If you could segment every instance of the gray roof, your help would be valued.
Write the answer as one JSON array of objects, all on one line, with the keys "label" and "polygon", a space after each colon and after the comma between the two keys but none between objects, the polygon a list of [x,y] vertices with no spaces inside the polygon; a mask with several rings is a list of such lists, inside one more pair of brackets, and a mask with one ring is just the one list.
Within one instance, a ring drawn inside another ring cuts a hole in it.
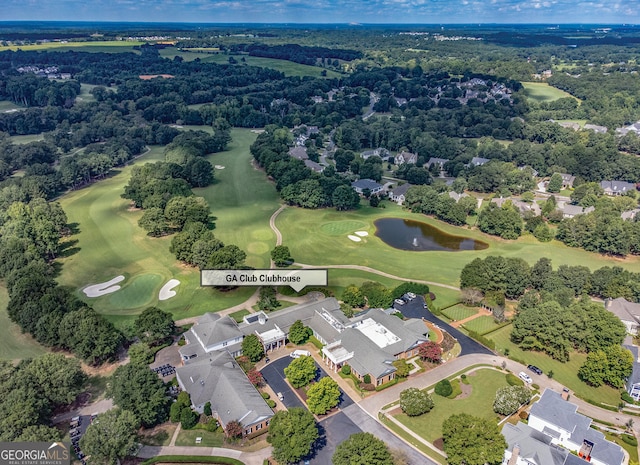
[{"label": "gray roof", "polygon": [[404,184],[398,186],[393,189],[389,194],[395,196],[405,195],[408,190],[412,185],[408,183],[404,183]]},{"label": "gray roof", "polygon": [[601,432],[590,428],[592,419],[577,413],[577,406],[567,401],[563,400],[560,394],[549,389],[546,389],[538,402],[531,407],[530,415],[541,419],[557,427],[570,433],[570,439],[573,444],[581,444],[585,440],[594,444],[590,457],[606,464],[621,464],[624,457],[622,449],[617,445],[606,440]]},{"label": "gray roof", "polygon": [[190,394],[192,403],[196,409],[201,410],[206,402],[211,402],[212,408],[216,413],[223,426],[236,419],[245,427],[261,422],[273,416],[273,412],[236,362],[234,358],[226,351],[214,351],[207,357],[196,362],[176,369],[176,375],[181,386]]},{"label": "gray roof", "polygon": [[470,162],[470,165],[475,166],[479,166],[489,162],[490,160],[486,158],[478,157],[473,157]]},{"label": "gray roof", "polygon": [[203,343],[206,348],[217,343],[243,336],[235,321],[228,316],[221,317],[219,314],[209,312],[198,318],[197,322],[191,329]]},{"label": "gray roof", "polygon": [[636,209],[625,211],[621,213],[621,218],[624,220],[634,220],[636,217],[640,218],[640,216],[638,216],[638,213],[640,213],[640,209],[636,208]]},{"label": "gray roof", "polygon": [[432,164],[437,164],[442,167],[442,166],[450,161],[449,159],[439,158],[435,157],[431,157],[426,164],[428,168],[430,168]]},{"label": "gray roof", "polygon": [[587,208],[577,205],[565,204],[562,208],[562,213],[566,216],[573,217],[578,215],[587,214],[595,210],[594,206],[585,207]]},{"label": "gray roof", "polygon": [[565,173],[557,173],[561,175],[563,183],[572,185],[575,180],[575,176]]},{"label": "gray roof", "polygon": [[305,166],[306,166],[316,172],[321,172],[323,171],[325,167],[314,161],[307,159],[304,160]]},{"label": "gray roof", "polygon": [[469,197],[469,195],[465,193],[464,192],[460,194],[456,192],[452,191],[448,191],[448,196],[457,202],[462,198],[465,197]]},{"label": "gray roof", "polygon": [[626,349],[630,350],[633,356],[633,367],[632,372],[628,379],[626,384],[627,390],[631,390],[634,385],[640,384],[640,363],[638,363],[638,347],[631,345],[623,345]]},{"label": "gray roof", "polygon": [[601,181],[600,186],[605,190],[609,190],[613,192],[619,192],[623,193],[629,191],[635,191],[635,184],[623,181]]},{"label": "gray roof", "polygon": [[612,313],[622,321],[640,322],[640,304],[628,301],[622,297],[614,299],[605,299],[605,308]]},{"label": "gray roof", "polygon": [[289,150],[289,155],[294,158],[301,160],[303,160],[308,159],[307,148],[303,146],[295,146]]},{"label": "gray roof", "polygon": [[509,423],[505,423],[501,431],[508,445],[506,449],[512,452],[515,446],[519,446],[519,456],[524,459],[528,459],[539,465],[565,465],[567,456],[571,456],[570,452],[562,447],[551,444],[551,438],[529,426],[521,422],[514,425]]},{"label": "gray roof", "polygon": [[383,187],[382,185],[370,179],[361,179],[356,181],[352,182],[352,187],[364,190],[365,189],[375,190]]}]

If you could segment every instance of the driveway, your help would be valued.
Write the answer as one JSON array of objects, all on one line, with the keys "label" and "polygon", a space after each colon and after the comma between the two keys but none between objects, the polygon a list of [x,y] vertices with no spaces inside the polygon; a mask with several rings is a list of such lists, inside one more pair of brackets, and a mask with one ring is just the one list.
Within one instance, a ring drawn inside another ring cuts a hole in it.
[{"label": "driveway", "polygon": [[280,392],[283,394],[284,398],[282,402],[288,409],[291,408],[296,407],[307,408],[305,406],[289,386],[285,380],[285,376],[283,371],[288,365],[292,359],[288,355],[277,360],[272,361],[263,368],[261,372],[265,381],[272,389],[276,393]]},{"label": "driveway", "polygon": [[424,308],[424,300],[422,296],[419,296],[403,305],[394,304],[394,307],[406,317],[411,318],[421,318],[437,325],[446,331],[460,343],[461,347],[461,355],[482,354],[491,355],[495,355],[492,351],[487,348],[450,325],[441,320],[431,313],[428,309]]}]

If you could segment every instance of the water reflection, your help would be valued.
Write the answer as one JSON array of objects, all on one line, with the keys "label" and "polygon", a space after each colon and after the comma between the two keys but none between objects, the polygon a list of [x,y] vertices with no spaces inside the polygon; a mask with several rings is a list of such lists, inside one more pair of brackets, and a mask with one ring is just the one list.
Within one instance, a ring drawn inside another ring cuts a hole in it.
[{"label": "water reflection", "polygon": [[379,237],[387,244],[395,248],[403,250],[426,251],[448,251],[471,250],[480,250],[488,248],[488,244],[484,242],[461,236],[456,236],[448,234],[428,224],[416,221],[396,218],[384,218],[375,221],[376,231],[375,235]]}]

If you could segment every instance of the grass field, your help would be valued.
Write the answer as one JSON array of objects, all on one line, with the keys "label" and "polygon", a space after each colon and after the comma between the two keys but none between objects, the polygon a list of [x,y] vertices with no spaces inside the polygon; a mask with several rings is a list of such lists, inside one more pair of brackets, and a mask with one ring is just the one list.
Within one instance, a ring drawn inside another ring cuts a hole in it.
[{"label": "grass field", "polygon": [[620,402],[620,395],[618,390],[607,386],[597,388],[591,387],[580,380],[577,375],[578,370],[586,359],[586,354],[572,353],[569,362],[563,363],[553,359],[544,353],[529,351],[524,351],[510,341],[509,337],[512,327],[509,325],[487,335],[489,339],[495,341],[497,351],[503,353],[505,348],[509,348],[509,357],[520,360],[526,364],[536,365],[546,373],[553,370],[553,378],[562,384],[570,388],[579,397],[615,406]]},{"label": "grass field", "polygon": [[[77,223],[80,232],[68,239],[78,243],[73,245],[77,252],[61,258],[62,270],[59,281],[76,289],[79,296],[116,324],[122,325],[132,321],[146,306],[153,305],[171,312],[178,319],[227,308],[245,300],[255,291],[250,288],[242,288],[229,292],[201,288],[197,270],[180,265],[169,251],[171,237],[150,238],[136,224],[142,212],[129,210],[129,202],[120,196],[131,172],[130,165],[109,178],[61,197],[60,202],[67,213],[70,223]],[[235,238],[232,230],[222,235],[223,230],[240,218],[246,220],[252,218],[241,209],[223,211],[224,202],[233,197],[232,193],[224,191],[234,188],[225,181],[222,169],[216,185],[203,190],[211,203],[218,228],[215,233],[224,241],[236,243],[243,247]],[[248,166],[248,157],[238,157],[239,152],[248,151],[248,145],[252,140],[250,131],[234,131],[230,151],[216,156],[228,157],[230,173],[233,177],[234,163]],[[81,289],[88,285],[106,281],[120,274],[125,276],[121,290],[115,293],[91,299],[85,297]],[[161,286],[173,277],[181,282],[177,296],[165,301],[158,301],[158,292]],[[149,153],[138,159],[136,163],[152,162],[164,159],[163,147],[154,147]],[[268,262],[268,246],[262,255],[248,254],[252,264]],[[249,197],[252,190],[242,189],[243,200],[250,205]],[[265,212],[263,216],[255,215],[258,220],[267,219],[264,229],[268,230],[268,217],[271,212]],[[225,193],[224,199],[216,198],[215,191]],[[237,210],[233,219],[228,219],[226,213]],[[252,224],[246,224],[249,236],[254,229]],[[258,189],[259,201],[266,195]],[[272,211],[278,207],[274,203]]]},{"label": "grass field", "polygon": [[410,417],[402,413],[395,416],[397,420],[431,443],[442,436],[442,423],[453,414],[470,413],[476,416],[494,420],[498,416],[493,410],[493,404],[496,390],[507,385],[505,373],[489,369],[477,369],[473,375],[466,375],[472,389],[468,397],[461,399],[448,399],[432,393],[431,396],[434,402],[434,407],[429,413],[416,417]]},{"label": "grass field", "polygon": [[549,102],[567,97],[576,98],[570,94],[557,88],[553,87],[546,83],[542,82],[521,82],[525,89],[525,93],[529,99],[539,103],[544,102]]},{"label": "grass field", "polygon": [[23,110],[26,108],[17,105],[10,101],[5,100],[1,100],[0,103],[0,113],[9,112],[11,112],[17,110]]},{"label": "grass field", "polygon": [[9,141],[15,144],[27,144],[32,142],[44,140],[44,133],[39,134],[19,135],[9,137]]},{"label": "grass field", "polygon": [[[182,429],[178,434],[175,445],[178,446],[188,446],[211,447],[222,447],[224,440],[224,433],[215,433],[204,430],[197,429],[191,430],[186,430]],[[197,437],[202,438],[201,443],[196,445],[195,441]]]},{"label": "grass field", "polygon": [[142,45],[145,42],[133,41],[91,41],[87,42],[51,42],[29,45],[22,45],[0,46],[0,51],[13,50],[33,51],[48,50],[54,49],[58,51],[76,50],[88,52],[106,52],[108,53],[133,51],[134,46]]},{"label": "grass field", "polygon": [[478,310],[471,308],[467,307],[461,304],[450,307],[443,311],[444,315],[451,320],[456,321],[462,320],[476,314]]},{"label": "grass field", "polygon": [[91,92],[94,88],[99,86],[89,84],[81,83],[81,91],[77,98],[76,99],[77,101],[86,102],[95,102],[95,98],[91,93]]},{"label": "grass field", "polygon": [[243,321],[243,317],[250,314],[249,310],[243,309],[229,314],[230,317],[234,319],[237,323],[241,323]]},{"label": "grass field", "polygon": [[[554,267],[564,264],[588,266],[591,270],[605,266],[619,266],[636,272],[640,271],[640,256],[622,260],[599,255],[575,248],[570,248],[559,242],[541,243],[532,236],[525,236],[516,241],[507,241],[484,234],[476,230],[458,228],[420,214],[412,213],[391,202],[384,202],[385,208],[372,208],[363,204],[357,211],[339,212],[332,209],[310,210],[288,206],[278,217],[275,223],[283,235],[283,244],[289,247],[293,257],[297,262],[321,266],[332,264],[351,264],[368,266],[400,277],[423,280],[458,286],[460,270],[476,257],[484,258],[490,255],[499,255],[524,258],[532,266],[540,257],[552,257]],[[387,245],[374,235],[375,231],[374,220],[384,217],[408,218],[430,224],[450,234],[466,236],[489,243],[488,249],[477,251],[440,252],[430,251],[423,252],[398,250]],[[370,234],[357,244],[347,238],[348,231],[341,235],[333,234],[338,228],[336,223],[348,225],[354,230],[364,230]],[[440,307],[445,307],[441,302],[435,302]],[[361,222],[367,226],[361,228]],[[339,286],[344,284],[331,282]]]},{"label": "grass field", "polygon": [[[240,64],[274,69],[283,73],[287,76],[303,76],[322,77],[323,68],[291,62],[291,61],[245,55],[233,55],[234,59]],[[176,56],[180,56],[185,61],[192,61],[198,58],[203,62],[208,63],[229,64],[229,55],[222,53],[204,53],[185,51],[180,51],[174,48],[169,47],[160,51],[161,56],[173,59]],[[326,70],[326,77],[331,78],[344,76],[337,72],[330,70]],[[243,57],[246,62],[241,62]]]},{"label": "grass field", "polygon": [[7,313],[8,295],[6,289],[3,284],[0,288],[0,359],[15,361],[44,354],[48,350],[27,334],[22,333],[19,326],[11,321]]},{"label": "grass field", "polygon": [[462,326],[468,331],[473,331],[479,334],[485,334],[499,328],[492,316],[483,315],[467,322]]}]

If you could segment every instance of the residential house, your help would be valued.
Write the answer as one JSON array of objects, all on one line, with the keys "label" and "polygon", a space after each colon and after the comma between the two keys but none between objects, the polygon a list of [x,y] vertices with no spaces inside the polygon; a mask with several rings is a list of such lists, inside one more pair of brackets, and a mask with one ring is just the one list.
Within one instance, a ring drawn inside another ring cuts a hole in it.
[{"label": "residential house", "polygon": [[469,195],[465,193],[464,192],[460,194],[456,192],[452,191],[448,191],[448,196],[454,200],[455,200],[456,203],[458,203],[460,199],[465,197],[469,197]]},{"label": "residential house", "polygon": [[232,355],[226,351],[215,351],[203,358],[176,369],[176,378],[181,389],[189,393],[193,408],[199,413],[203,413],[205,404],[210,401],[213,414],[224,429],[232,421],[237,421],[243,426],[243,437],[252,437],[267,431],[270,420],[275,415],[264,399],[249,380]]},{"label": "residential house", "polygon": [[562,179],[562,187],[563,189],[572,188],[575,180],[575,176],[565,173],[558,173],[561,175]]},{"label": "residential house", "polygon": [[627,393],[636,401],[640,401],[640,363],[638,347],[631,345],[625,345],[624,347],[632,353],[633,357],[633,367],[631,375],[627,378],[626,387]]},{"label": "residential house", "polygon": [[241,344],[244,336],[233,319],[227,316],[223,317],[215,313],[206,313],[197,319],[197,321],[190,330],[184,333],[186,345],[180,347],[179,351],[183,364],[193,359],[205,357],[209,353],[222,350],[227,351],[233,356],[239,356],[242,352]]},{"label": "residential house", "polygon": [[499,197],[500,198],[493,198],[490,203],[495,203],[498,207],[502,208],[507,202],[511,202],[514,208],[516,208],[523,217],[526,213],[531,213],[535,216],[539,216],[541,213],[541,209],[539,205],[535,202],[530,203],[515,199]]},{"label": "residential house", "polygon": [[306,166],[315,172],[320,173],[325,169],[325,166],[321,165],[318,163],[308,159],[304,159],[305,166]]},{"label": "residential house", "polygon": [[390,155],[390,151],[384,148],[375,148],[377,149],[367,150],[361,152],[361,157],[365,160],[371,157],[372,156],[376,156],[380,157],[383,161],[388,159]]},{"label": "residential house", "polygon": [[432,165],[438,165],[440,170],[444,169],[444,165],[450,161],[449,159],[439,158],[435,157],[431,157],[426,164],[426,168],[431,168]]},{"label": "residential house", "polygon": [[625,211],[621,213],[621,218],[624,220],[630,220],[632,221],[637,218],[640,219],[640,216],[638,216],[638,213],[640,213],[640,209],[636,208],[636,209]]},{"label": "residential house", "polygon": [[637,122],[632,124],[624,127],[618,128],[615,129],[616,133],[621,135],[623,136],[627,134],[629,132],[633,132],[639,135],[640,135],[640,121]]},{"label": "residential house", "polygon": [[594,206],[584,207],[578,205],[574,205],[566,203],[563,203],[560,207],[564,218],[572,218],[578,215],[588,214],[595,210]]},{"label": "residential house", "polygon": [[396,165],[407,164],[415,164],[417,161],[418,156],[414,153],[402,151],[395,156],[394,162]]},{"label": "residential house", "polygon": [[299,160],[306,160],[308,159],[307,148],[304,146],[296,146],[291,148],[290,147],[289,152],[288,152],[290,156]]},{"label": "residential house", "polygon": [[399,205],[402,205],[406,199],[405,196],[408,189],[413,185],[407,183],[400,185],[396,186],[393,190],[389,191],[389,199],[395,202]]},{"label": "residential house", "polygon": [[407,104],[407,100],[406,98],[396,97],[394,95],[393,99],[395,100],[397,106],[400,107],[401,107]]},{"label": "residential house", "polygon": [[369,189],[372,194],[379,194],[384,190],[384,186],[370,179],[361,179],[351,183],[352,186],[358,194],[362,195],[365,189]]},{"label": "residential house", "polygon": [[486,158],[478,157],[473,157],[467,166],[468,167],[475,167],[483,165],[489,162],[490,160]]},{"label": "residential house", "polygon": [[600,185],[606,195],[615,196],[622,195],[630,191],[635,192],[636,188],[635,184],[623,181],[601,181]]},{"label": "residential house", "polygon": [[608,132],[608,127],[591,124],[585,124],[584,127],[585,130],[591,130],[595,132],[595,133],[599,133],[603,134]]},{"label": "residential house", "polygon": [[614,299],[609,298],[604,301],[605,309],[614,314],[625,326],[628,333],[634,335],[638,334],[638,330],[640,327],[640,304],[628,301],[622,297]]},{"label": "residential house", "polygon": [[577,406],[563,399],[559,393],[546,389],[539,400],[531,408],[528,422],[528,426],[549,437],[551,444],[561,446],[577,454],[577,456],[595,465],[622,465],[624,461],[624,454],[621,447],[605,439],[604,435],[599,431],[591,428],[592,419],[577,413]]},{"label": "residential house", "polygon": [[519,422],[515,425],[507,422],[504,425],[501,432],[505,439],[508,445],[504,455],[502,465],[584,465],[585,461],[576,455],[574,455],[568,450],[558,445],[552,443],[552,438],[532,428],[526,424]]}]

